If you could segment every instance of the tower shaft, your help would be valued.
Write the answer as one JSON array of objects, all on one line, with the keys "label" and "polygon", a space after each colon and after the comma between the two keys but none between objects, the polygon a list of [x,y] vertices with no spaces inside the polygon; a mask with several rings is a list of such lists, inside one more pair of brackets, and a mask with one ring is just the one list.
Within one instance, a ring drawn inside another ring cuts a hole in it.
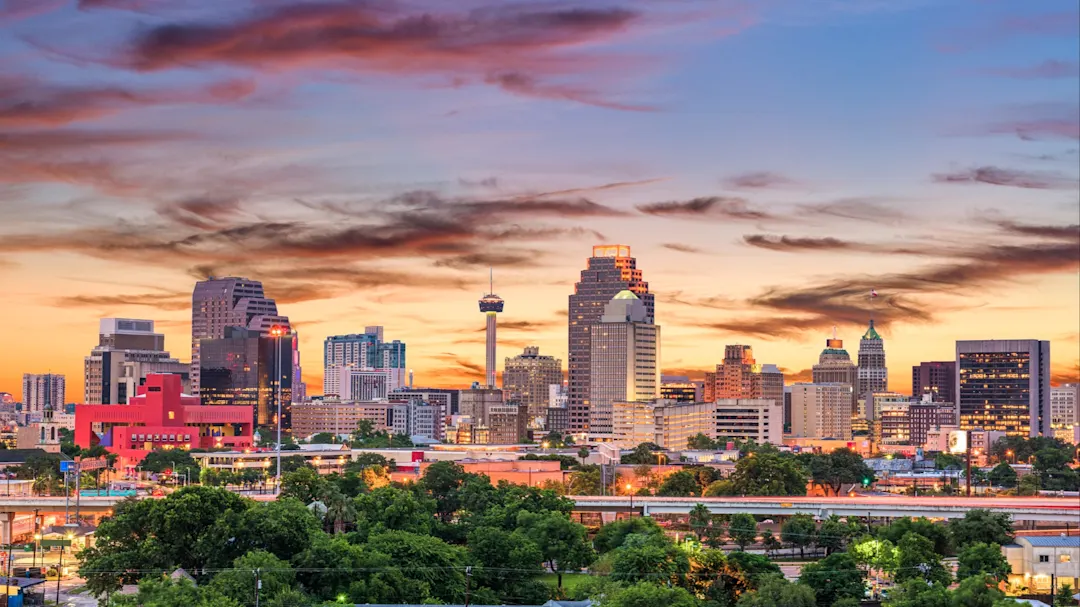
[{"label": "tower shaft", "polygon": [[486,383],[488,387],[496,388],[496,345],[497,341],[496,336],[496,312],[490,311],[486,313]]}]

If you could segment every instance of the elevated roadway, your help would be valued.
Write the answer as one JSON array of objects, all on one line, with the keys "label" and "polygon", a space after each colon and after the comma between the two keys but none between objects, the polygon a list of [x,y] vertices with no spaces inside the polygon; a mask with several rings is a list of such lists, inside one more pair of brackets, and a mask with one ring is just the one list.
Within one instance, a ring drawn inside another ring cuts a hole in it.
[{"label": "elevated roadway", "polygon": [[[993,498],[877,496],[844,497],[712,497],[704,498],[641,497],[633,496],[632,501],[633,510],[645,516],[670,513],[687,513],[697,504],[702,503],[714,514],[746,513],[769,516],[784,516],[802,513],[823,518],[833,514],[841,516],[899,517],[962,518],[970,509],[982,509],[1009,514],[1015,521],[1057,522],[1080,525],[1080,501],[1075,498],[1017,497]],[[627,496],[567,496],[575,501],[575,512],[596,512],[605,513],[628,512],[631,508],[631,498]]]}]

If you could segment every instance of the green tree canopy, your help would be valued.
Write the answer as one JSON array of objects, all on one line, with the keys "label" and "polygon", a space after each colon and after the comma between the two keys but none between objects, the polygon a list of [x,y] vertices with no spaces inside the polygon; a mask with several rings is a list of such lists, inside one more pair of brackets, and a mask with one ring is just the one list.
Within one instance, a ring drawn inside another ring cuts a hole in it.
[{"label": "green tree canopy", "polygon": [[834,553],[818,562],[803,566],[799,581],[813,589],[819,607],[830,607],[840,600],[847,598],[861,599],[865,593],[864,573],[858,566],[854,558],[849,553]]},{"label": "green tree canopy", "polygon": [[859,532],[857,523],[844,519],[835,514],[830,516],[822,522],[818,532],[816,541],[819,546],[826,549],[828,554],[845,548]]},{"label": "green tree canopy", "polygon": [[652,442],[640,443],[631,453],[621,456],[620,464],[648,465],[660,464],[666,461],[666,455],[661,447]]},{"label": "green tree canopy", "polygon": [[923,579],[931,583],[939,583],[947,586],[951,581],[951,575],[941,561],[941,555],[934,550],[933,542],[925,537],[914,532],[907,532],[897,545],[898,559],[898,564],[895,578],[897,582],[903,582],[910,579]]},{"label": "green tree canopy", "polygon": [[781,454],[778,450],[761,447],[750,456],[740,458],[730,478],[736,495],[773,496],[806,495],[807,474],[791,454]]},{"label": "green tree canopy", "polygon": [[616,589],[603,599],[602,607],[698,607],[699,603],[692,595],[683,588],[675,587],[663,587],[647,582],[641,582],[630,586],[622,587]]},{"label": "green tree canopy", "polygon": [[1012,488],[1017,486],[1018,476],[1012,466],[1005,462],[1000,462],[989,473],[988,478],[992,485],[1007,488]]},{"label": "green tree canopy", "polygon": [[807,514],[797,514],[792,516],[784,522],[781,528],[781,539],[786,543],[799,548],[801,556],[805,556],[805,549],[814,544],[816,537],[816,526],[812,517]]},{"label": "green tree canopy", "polygon": [[814,483],[822,488],[826,495],[831,491],[833,495],[838,495],[844,484],[867,484],[875,479],[874,473],[864,462],[860,455],[847,448],[842,448],[826,454],[810,454],[810,467],[811,477]]},{"label": "green tree canopy", "polygon": [[738,601],[737,607],[816,607],[817,603],[813,589],[804,584],[795,584],[787,581],[781,576],[772,576],[762,582],[756,591],[752,591],[741,596]]},{"label": "green tree canopy", "polygon": [[879,538],[889,540],[893,545],[898,545],[900,540],[909,532],[913,532],[930,540],[933,544],[934,551],[941,556],[953,555],[953,548],[952,535],[948,527],[935,523],[924,517],[917,518],[900,518],[895,520],[890,524],[877,529],[876,534]]},{"label": "green tree canopy", "polygon": [[753,515],[745,513],[738,513],[731,515],[728,524],[728,532],[732,541],[736,543],[741,551],[757,541],[757,522]]},{"label": "green tree canopy", "polygon": [[668,475],[661,484],[656,495],[668,497],[688,497],[700,495],[701,489],[694,474],[688,471],[683,470]]},{"label": "green tree canopy", "polygon": [[1014,533],[1011,517],[1006,513],[996,513],[983,509],[973,509],[968,511],[962,519],[954,519],[949,522],[948,528],[957,551],[970,545],[978,543],[991,543],[1002,545],[1013,543]]},{"label": "green tree canopy", "polygon": [[630,517],[617,520],[602,526],[596,534],[593,540],[593,544],[597,552],[601,554],[609,552],[622,546],[628,536],[635,534],[651,536],[663,536],[664,532],[652,517]]},{"label": "green tree canopy", "polygon": [[971,577],[987,575],[999,582],[1007,580],[1008,576],[1012,570],[999,545],[979,542],[967,546],[958,554],[958,561],[957,578],[961,580]]},{"label": "green tree canopy", "polygon": [[296,577],[290,563],[262,550],[256,550],[236,559],[233,564],[233,568],[223,570],[215,575],[209,587],[240,604],[245,604],[251,601],[255,591],[256,581],[261,581],[261,593],[268,597],[279,594],[293,587],[296,582]]}]

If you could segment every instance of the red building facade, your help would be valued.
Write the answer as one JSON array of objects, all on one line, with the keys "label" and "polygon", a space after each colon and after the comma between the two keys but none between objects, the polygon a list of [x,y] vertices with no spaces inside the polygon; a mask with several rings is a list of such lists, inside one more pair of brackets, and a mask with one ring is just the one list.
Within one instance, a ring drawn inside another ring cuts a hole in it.
[{"label": "red building facade", "polygon": [[253,421],[251,408],[243,406],[202,406],[198,397],[183,395],[180,376],[169,374],[151,374],[126,405],[77,405],[75,413],[75,443],[84,448],[100,443],[110,452],[119,456],[118,469],[133,468],[151,451],[159,449],[201,449],[218,448],[241,449],[250,448],[253,443]]}]

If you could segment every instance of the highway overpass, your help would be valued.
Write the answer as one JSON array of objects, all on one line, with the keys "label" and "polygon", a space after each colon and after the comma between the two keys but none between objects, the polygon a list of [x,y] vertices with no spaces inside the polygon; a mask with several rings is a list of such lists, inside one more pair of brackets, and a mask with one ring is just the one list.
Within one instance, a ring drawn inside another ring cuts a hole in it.
[{"label": "highway overpass", "polygon": [[[698,503],[705,504],[713,514],[746,513],[769,516],[785,516],[802,513],[823,518],[833,514],[841,516],[901,517],[962,518],[968,510],[979,508],[1009,514],[1016,521],[1056,522],[1080,525],[1080,502],[1074,498],[1015,497],[995,498],[873,496],[857,497],[719,497],[697,498],[643,497],[633,496],[632,501],[633,511],[645,516],[670,513],[687,513]],[[631,498],[627,496],[570,496],[575,502],[575,512],[594,512],[607,513],[628,512],[631,508]]]}]

